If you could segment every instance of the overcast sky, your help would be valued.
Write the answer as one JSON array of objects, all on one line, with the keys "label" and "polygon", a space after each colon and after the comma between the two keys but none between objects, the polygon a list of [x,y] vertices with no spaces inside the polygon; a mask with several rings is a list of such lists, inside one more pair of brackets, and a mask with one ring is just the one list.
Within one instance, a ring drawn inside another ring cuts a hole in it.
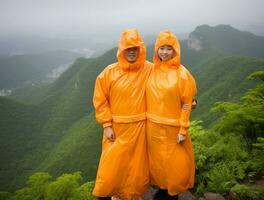
[{"label": "overcast sky", "polygon": [[207,24],[212,25],[225,24],[229,24],[239,29],[250,31],[257,34],[264,34],[264,14],[263,10],[264,6],[264,0],[161,0],[64,0],[0,0],[0,36],[17,34],[26,35],[48,35],[52,37],[74,37],[83,35],[92,36],[102,36],[106,37],[112,35],[120,36],[121,29],[133,27],[138,28],[141,33],[146,34],[157,34],[158,31],[164,29],[170,29],[176,33],[188,33],[195,29],[196,25]]}]

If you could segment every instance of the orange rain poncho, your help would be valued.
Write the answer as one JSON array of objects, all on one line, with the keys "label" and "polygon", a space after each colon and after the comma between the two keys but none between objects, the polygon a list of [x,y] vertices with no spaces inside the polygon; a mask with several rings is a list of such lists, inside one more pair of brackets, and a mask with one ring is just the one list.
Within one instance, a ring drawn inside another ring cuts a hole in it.
[{"label": "orange rain poncho", "polygon": [[[95,87],[93,100],[97,119],[104,127],[112,126],[116,138],[114,142],[110,142],[104,135],[102,145],[102,152],[98,169],[95,187],[93,191],[93,195],[102,197],[111,196],[118,196],[124,199],[133,199],[142,196],[147,189],[149,182],[149,174],[146,144],[146,123],[145,86],[152,67],[151,63],[146,61],[146,47],[137,31],[132,29],[123,32],[119,42],[117,56],[118,62],[108,66],[97,76]],[[129,63],[124,56],[124,50],[135,46],[140,48],[139,56],[135,63]]]},{"label": "orange rain poncho", "polygon": [[[189,120],[191,110],[192,100],[196,92],[196,87],[194,79],[190,73],[180,62],[180,46],[176,37],[170,31],[165,31],[159,33],[155,46],[154,61],[154,66],[146,86],[147,108],[147,136],[149,159],[149,163],[151,179],[151,184],[157,185],[162,189],[167,189],[170,195],[175,195],[183,192],[192,187],[194,183],[194,173],[195,169],[194,162],[194,158],[191,139],[188,134]],[[169,45],[173,47],[177,55],[170,60],[162,62],[157,55],[158,48],[164,45]],[[186,136],[186,140],[178,145],[176,137],[180,133]],[[188,109],[183,109],[182,104],[188,104]]]}]

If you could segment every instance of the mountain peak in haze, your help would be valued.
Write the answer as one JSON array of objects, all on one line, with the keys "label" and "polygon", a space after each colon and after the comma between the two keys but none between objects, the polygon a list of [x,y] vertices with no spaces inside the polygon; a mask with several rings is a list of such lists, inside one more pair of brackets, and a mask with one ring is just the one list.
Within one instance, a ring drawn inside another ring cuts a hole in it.
[{"label": "mountain peak in haze", "polygon": [[220,24],[216,26],[202,25],[198,26],[194,31],[190,33],[187,42],[189,48],[197,51],[204,50],[216,50],[222,52],[227,52],[233,54],[238,54],[242,55],[251,56],[264,57],[264,37],[255,35],[249,32],[241,31],[229,25]]},{"label": "mountain peak in haze", "polygon": [[208,48],[210,46],[208,42],[209,37],[208,36],[214,37],[214,39],[221,39],[217,37],[221,35],[224,37],[229,36],[231,33],[235,35],[240,33],[240,31],[232,27],[233,26],[223,24],[215,26],[210,26],[206,24],[201,25],[197,26],[195,30],[189,34],[188,41],[188,47],[189,49],[193,49],[197,51]]},{"label": "mountain peak in haze", "polygon": [[195,30],[193,31],[196,32],[200,32],[213,31],[220,30],[224,31],[222,30],[231,31],[240,31],[236,29],[230,25],[226,24],[220,24],[216,26],[212,26],[205,24],[204,24],[202,25],[197,26]]}]

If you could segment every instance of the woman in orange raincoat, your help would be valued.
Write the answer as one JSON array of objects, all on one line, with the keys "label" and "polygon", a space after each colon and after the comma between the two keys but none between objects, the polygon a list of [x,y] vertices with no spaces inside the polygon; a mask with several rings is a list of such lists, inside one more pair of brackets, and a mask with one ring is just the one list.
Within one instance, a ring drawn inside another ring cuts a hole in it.
[{"label": "woman in orange raincoat", "polygon": [[102,124],[104,131],[102,146],[102,152],[98,169],[96,181],[93,194],[101,199],[110,199],[111,196],[120,197],[124,200],[136,199],[141,196],[146,192],[149,182],[149,174],[146,144],[146,119],[145,86],[152,67],[151,63],[146,61],[146,48],[138,32],[132,28],[124,31],[118,45],[118,49],[117,56],[118,62],[108,66],[97,76],[94,92],[94,96],[93,101],[95,109],[97,121]]},{"label": "woman in orange raincoat", "polygon": [[155,46],[154,59],[154,67],[151,73],[146,86],[147,108],[147,136],[151,184],[158,186],[159,188],[158,192],[155,194],[154,199],[178,199],[178,194],[184,192],[189,188],[192,188],[194,183],[194,174],[195,170],[194,161],[194,157],[191,139],[188,133],[189,121],[193,98],[196,93],[196,88],[195,81],[190,73],[180,62],[180,45],[175,35],[169,31],[165,31],[159,33]]}]

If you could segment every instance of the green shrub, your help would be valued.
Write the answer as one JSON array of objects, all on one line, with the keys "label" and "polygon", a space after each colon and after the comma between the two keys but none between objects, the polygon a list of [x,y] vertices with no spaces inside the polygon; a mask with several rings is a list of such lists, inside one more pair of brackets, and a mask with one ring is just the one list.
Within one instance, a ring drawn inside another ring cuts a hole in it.
[{"label": "green shrub", "polygon": [[230,195],[229,195],[232,200],[263,200],[264,198],[264,186],[257,186],[255,185],[251,186],[236,184],[235,186],[231,188]]}]

